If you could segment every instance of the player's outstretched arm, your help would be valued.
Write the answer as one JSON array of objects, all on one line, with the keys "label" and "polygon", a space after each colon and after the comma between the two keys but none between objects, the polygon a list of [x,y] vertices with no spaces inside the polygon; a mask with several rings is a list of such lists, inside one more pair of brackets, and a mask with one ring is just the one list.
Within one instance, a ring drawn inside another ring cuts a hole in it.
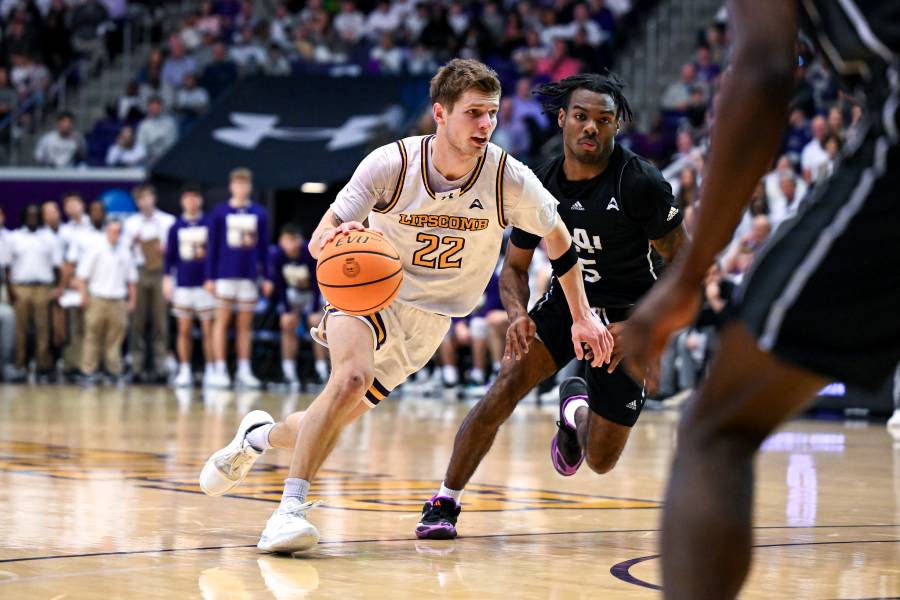
[{"label": "player's outstretched arm", "polygon": [[582,270],[570,235],[561,219],[557,219],[555,227],[545,237],[549,257],[555,273],[565,294],[572,318],[572,338],[576,357],[580,360],[585,358],[584,344],[588,346],[592,354],[590,358],[592,366],[597,367],[610,361],[614,338],[591,309],[585,293]]},{"label": "player's outstretched arm", "polygon": [[669,335],[692,321],[700,305],[700,283],[717,253],[728,243],[755,186],[764,172],[781,140],[793,87],[793,75],[796,62],[796,18],[794,2],[789,0],[768,3],[764,11],[755,0],[729,0],[728,6],[735,45],[733,64],[723,77],[722,90],[716,104],[716,120],[712,133],[706,173],[700,195],[698,216],[692,239],[661,280],[640,303],[626,325],[624,336],[625,353],[630,357],[629,370],[634,378],[648,375],[648,388],[653,392],[655,371]]},{"label": "player's outstretched arm", "polygon": [[530,293],[528,272],[535,250],[518,247],[511,238],[507,245],[507,250],[499,279],[500,299],[508,315],[510,324],[507,330],[504,357],[519,360],[528,352],[530,344],[536,333],[536,325],[526,311]]}]

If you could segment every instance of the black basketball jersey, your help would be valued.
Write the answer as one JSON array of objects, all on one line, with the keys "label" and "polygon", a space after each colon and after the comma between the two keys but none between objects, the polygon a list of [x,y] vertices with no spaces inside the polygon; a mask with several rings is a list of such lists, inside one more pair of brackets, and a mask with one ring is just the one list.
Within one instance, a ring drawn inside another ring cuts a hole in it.
[{"label": "black basketball jersey", "polygon": [[890,92],[890,80],[894,77],[888,74],[889,66],[897,67],[900,60],[900,0],[798,0],[801,24],[805,33],[814,41],[822,57],[840,79],[844,87],[871,106],[884,102]]},{"label": "black basketball jersey", "polygon": [[[607,168],[592,180],[571,182],[566,179],[563,170],[564,156],[559,156],[536,168],[534,173],[559,202],[557,211],[569,230],[577,249],[584,274],[586,292],[592,306],[605,307],[631,306],[647,291],[661,273],[662,259],[651,249],[650,240],[659,239],[681,224],[682,216],[669,185],[653,165],[620,145],[616,145]],[[515,228],[510,239],[518,247],[527,249],[536,247],[541,238]]]}]

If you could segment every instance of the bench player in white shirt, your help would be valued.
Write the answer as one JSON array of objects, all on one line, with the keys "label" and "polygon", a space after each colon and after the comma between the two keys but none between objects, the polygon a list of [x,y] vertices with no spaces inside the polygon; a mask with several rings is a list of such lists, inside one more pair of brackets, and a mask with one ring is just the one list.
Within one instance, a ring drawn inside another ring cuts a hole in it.
[{"label": "bench player in white shirt", "polygon": [[265,411],[252,411],[242,421],[232,442],[211,456],[200,475],[200,487],[209,495],[223,495],[243,480],[255,460],[268,448],[293,448],[292,461],[281,504],[269,520],[257,546],[264,551],[290,553],[314,547],[320,535],[306,517],[314,503],[305,501],[311,481],[334,447],[343,428],[385,398],[397,386],[427,363],[448,331],[451,316],[466,316],[476,306],[494,269],[506,226],[511,224],[544,237],[573,316],[572,339],[579,358],[589,351],[596,366],[609,361],[613,338],[590,309],[584,291],[581,271],[570,235],[556,213],[556,201],[529,169],[490,142],[499,106],[500,84],[495,72],[477,61],[456,59],[441,68],[430,84],[437,135],[407,138],[378,149],[365,158],[322,219],[310,241],[310,250],[316,257],[324,244],[340,234],[363,229],[366,219],[396,247],[403,262],[404,280],[397,300],[387,308],[367,317],[350,316],[331,308],[316,334],[318,342],[328,341],[334,368],[324,390],[304,413],[294,413],[278,424]]}]

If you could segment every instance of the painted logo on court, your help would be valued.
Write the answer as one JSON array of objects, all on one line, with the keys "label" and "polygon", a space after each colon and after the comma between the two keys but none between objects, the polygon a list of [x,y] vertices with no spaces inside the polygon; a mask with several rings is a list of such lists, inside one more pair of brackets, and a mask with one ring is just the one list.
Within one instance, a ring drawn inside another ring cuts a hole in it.
[{"label": "painted logo on court", "polygon": [[[60,479],[87,480],[128,480],[143,488],[190,493],[201,493],[197,483],[197,476],[206,458],[177,459],[163,454],[109,450],[76,449],[60,446],[26,442],[0,442],[0,471],[23,472]],[[324,502],[324,506],[337,509],[388,512],[418,512],[440,483],[436,480],[404,479],[387,475],[323,468],[309,495]],[[608,497],[546,490],[473,483],[466,487],[465,512],[555,509],[632,509],[659,508],[661,503],[636,499]],[[259,463],[230,497],[275,503],[280,501],[287,467]]]}]

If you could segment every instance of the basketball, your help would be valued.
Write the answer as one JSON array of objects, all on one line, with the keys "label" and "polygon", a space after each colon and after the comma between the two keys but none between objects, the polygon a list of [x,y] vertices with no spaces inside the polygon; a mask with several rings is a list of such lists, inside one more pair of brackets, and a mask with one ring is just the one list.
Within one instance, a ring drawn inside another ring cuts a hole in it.
[{"label": "basketball", "polygon": [[316,271],[319,287],[328,303],[345,313],[355,315],[369,315],[389,305],[397,295],[403,280],[402,263],[396,250],[381,234],[371,231],[354,231],[338,236],[326,245],[319,255]]}]

